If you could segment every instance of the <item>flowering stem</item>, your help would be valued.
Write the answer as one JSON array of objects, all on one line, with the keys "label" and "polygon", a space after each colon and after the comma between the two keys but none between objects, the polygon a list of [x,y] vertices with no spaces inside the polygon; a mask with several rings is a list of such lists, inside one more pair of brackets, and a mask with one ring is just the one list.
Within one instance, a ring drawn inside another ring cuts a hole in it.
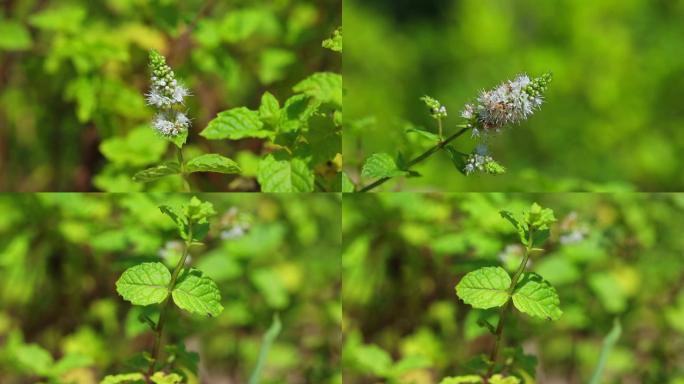
[{"label": "flowering stem", "polygon": [[498,354],[502,341],[503,329],[505,317],[510,307],[510,297],[512,297],[514,290],[528,263],[533,246],[533,229],[529,227],[528,242],[523,259],[517,269],[513,277],[507,292],[508,292],[509,299],[501,308],[499,312],[499,318],[495,333],[496,338],[494,347],[489,356],[489,367],[486,375],[484,378],[484,383],[487,384],[490,377],[492,376]]},{"label": "flowering stem", "polygon": [[146,382],[151,383],[150,378],[153,374],[158,360],[163,328],[167,314],[170,302],[171,292],[174,287],[182,269],[186,262],[191,241],[193,236],[192,227],[189,223],[188,226],[188,239],[184,244],[182,256],[175,268],[170,282],[168,288],[169,293],[161,305],[160,316],[154,331],[155,331],[155,339],[152,351],[150,356],[150,360],[146,377]]},{"label": "flowering stem", "polygon": [[[409,161],[406,165],[405,170],[407,170],[411,167],[423,161],[431,156],[438,151],[443,148],[452,141],[459,137],[471,128],[466,125],[457,125],[462,128],[454,134],[441,141],[423,153],[415,158]],[[367,192],[383,184],[392,178],[388,177],[383,177],[368,185],[359,190],[359,192]],[[440,124],[441,127],[441,121]]]}]

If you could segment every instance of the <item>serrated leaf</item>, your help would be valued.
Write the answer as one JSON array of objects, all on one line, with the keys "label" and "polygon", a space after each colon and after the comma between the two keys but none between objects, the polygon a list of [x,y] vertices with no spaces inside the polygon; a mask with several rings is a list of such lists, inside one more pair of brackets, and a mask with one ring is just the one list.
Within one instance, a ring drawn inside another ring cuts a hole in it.
[{"label": "serrated leaf", "polygon": [[105,377],[99,384],[118,384],[125,383],[140,382],[144,381],[144,376],[140,373],[126,373],[128,374],[109,375]]},{"label": "serrated leaf", "polygon": [[240,107],[227,110],[219,113],[216,118],[210,121],[206,128],[199,134],[210,140],[218,140],[225,139],[236,140],[246,138],[264,138],[270,136],[271,132],[263,129],[263,124],[259,117],[259,113],[248,109],[244,107]]},{"label": "serrated leaf", "polygon": [[340,74],[329,72],[317,72],[296,84],[293,88],[293,91],[297,93],[302,93],[315,99],[322,103],[331,103],[339,107],[342,107],[342,77]]},{"label": "serrated leaf", "polygon": [[407,174],[407,172],[400,170],[391,156],[385,153],[377,153],[371,155],[366,161],[362,169],[362,176],[366,177],[375,178],[393,177],[405,175]]},{"label": "serrated leaf", "polygon": [[466,376],[447,377],[441,380],[439,384],[473,384],[482,383],[482,377],[475,375],[464,375]]},{"label": "serrated leaf", "polygon": [[280,121],[278,123],[278,132],[294,132],[304,128],[308,127],[308,122],[314,115],[317,111],[320,105],[320,102],[304,94],[297,94],[287,99],[281,111]]},{"label": "serrated leaf", "polygon": [[562,314],[560,307],[560,299],[555,289],[539,275],[535,273],[527,273],[517,285],[512,297],[515,307],[522,312],[534,317],[552,320],[558,320]]},{"label": "serrated leaf", "polygon": [[156,261],[149,263],[143,263],[127,269],[121,276],[116,283],[117,292],[126,300],[135,305],[149,305],[162,302],[167,296],[169,292],[169,284],[171,280],[171,274],[165,265]]},{"label": "serrated leaf", "polygon": [[197,270],[193,270],[185,272],[176,285],[173,290],[172,295],[174,302],[178,307],[192,313],[204,316],[217,317],[223,310],[220,292],[215,282]]},{"label": "serrated leaf", "polygon": [[273,155],[269,155],[260,161],[257,178],[259,184],[262,192],[312,192],[314,188],[314,174],[303,160],[297,158],[293,158],[289,160],[277,160]]},{"label": "serrated leaf", "polygon": [[509,298],[508,290],[511,283],[511,279],[508,273],[502,267],[484,267],[468,273],[461,280],[456,287],[456,293],[465,303],[470,305],[475,308],[487,309],[501,306],[507,302]]},{"label": "serrated leaf", "polygon": [[261,98],[261,103],[259,109],[259,118],[264,122],[274,126],[277,125],[280,118],[280,106],[278,100],[269,92],[265,92]]},{"label": "serrated leaf", "polygon": [[215,154],[206,154],[194,158],[185,163],[185,169],[188,173],[199,172],[212,172],[228,174],[239,173],[242,171],[236,162],[228,158]]},{"label": "serrated leaf", "polygon": [[137,172],[133,177],[133,180],[137,182],[149,182],[154,181],[166,176],[180,174],[180,165],[176,162],[168,162],[163,164]]}]

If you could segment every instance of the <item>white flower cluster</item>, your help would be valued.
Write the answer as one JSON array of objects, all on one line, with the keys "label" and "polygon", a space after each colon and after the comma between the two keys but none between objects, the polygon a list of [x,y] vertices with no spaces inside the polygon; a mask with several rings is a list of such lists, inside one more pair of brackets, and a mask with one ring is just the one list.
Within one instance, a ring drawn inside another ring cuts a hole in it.
[{"label": "white flower cluster", "polygon": [[469,175],[474,172],[478,171],[491,174],[500,174],[505,173],[505,168],[495,161],[492,157],[488,155],[486,146],[480,145],[470,154],[465,158],[465,165],[463,170],[466,175]]},{"label": "white flower cluster", "polygon": [[491,90],[481,92],[475,104],[466,104],[460,116],[469,120],[469,124],[473,130],[473,136],[478,136],[492,132],[498,132],[507,125],[520,123],[534,113],[543,103],[542,95],[551,79],[550,73],[531,80],[527,75],[523,74],[518,76],[513,80],[507,81]]},{"label": "white flower cluster", "polygon": [[174,137],[188,130],[190,126],[190,120],[184,113],[177,110],[176,108],[183,106],[185,97],[190,95],[189,90],[185,87],[177,82],[171,69],[166,63],[165,58],[155,51],[150,51],[150,66],[152,74],[151,78],[152,84],[149,92],[145,94],[147,103],[158,108],[159,112],[155,116],[152,123],[153,128],[158,131],[161,135],[168,137]]}]

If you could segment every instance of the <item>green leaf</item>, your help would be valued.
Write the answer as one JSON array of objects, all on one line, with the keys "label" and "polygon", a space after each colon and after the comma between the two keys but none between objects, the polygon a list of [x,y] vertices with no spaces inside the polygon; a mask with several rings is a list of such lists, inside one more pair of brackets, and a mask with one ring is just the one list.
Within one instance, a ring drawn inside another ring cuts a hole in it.
[{"label": "green leaf", "polygon": [[492,376],[489,380],[489,384],[518,384],[520,383],[520,379],[516,378],[518,377],[510,376],[505,377],[501,374],[497,374]]},{"label": "green leaf", "polygon": [[192,313],[204,316],[217,317],[223,310],[220,292],[215,282],[209,278],[204,276],[199,270],[192,270],[183,274],[180,280],[173,289],[172,295],[174,302],[180,308]]},{"label": "green leaf", "polygon": [[70,5],[66,4],[61,6],[51,7],[29,17],[29,24],[40,29],[55,31],[59,31],[72,32],[76,31],[80,28],[81,22],[86,18],[86,9],[79,5]]},{"label": "green leaf", "polygon": [[104,378],[99,384],[117,384],[135,382],[141,382],[144,380],[144,376],[140,373],[126,373],[128,374],[109,375]]},{"label": "green leaf", "polygon": [[264,122],[271,125],[276,126],[280,118],[280,106],[278,100],[269,92],[265,92],[261,98],[261,102],[259,110],[259,118]]},{"label": "green leaf", "polygon": [[281,118],[278,124],[278,132],[294,132],[302,129],[308,127],[308,122],[314,115],[317,111],[321,103],[305,94],[297,94],[287,99],[281,111]]},{"label": "green leaf", "polygon": [[418,129],[414,127],[410,127],[405,130],[406,133],[415,133],[431,141],[438,142],[440,141],[439,135],[436,134],[425,130]]},{"label": "green leaf", "polygon": [[179,234],[183,239],[187,239],[188,236],[187,231],[188,221],[184,214],[178,210],[174,207],[167,205],[160,205],[159,208],[161,212],[171,218],[176,224],[179,230]]},{"label": "green leaf", "polygon": [[164,264],[157,262],[151,262],[149,263],[143,263],[127,269],[121,276],[116,283],[117,292],[126,300],[135,305],[147,305],[161,303],[167,296],[169,292],[169,286],[171,279],[171,274]]},{"label": "green leaf", "polygon": [[277,312],[273,317],[273,322],[265,334],[263,340],[255,368],[250,376],[248,384],[258,384],[270,350],[281,330],[282,326]]},{"label": "green leaf", "polygon": [[236,140],[246,138],[264,138],[270,136],[271,132],[263,129],[263,124],[259,117],[259,113],[248,109],[244,107],[240,107],[227,110],[219,113],[216,118],[210,121],[206,128],[199,134],[210,140],[218,140],[225,139]]},{"label": "green leaf", "polygon": [[178,134],[178,135],[173,136],[165,137],[165,139],[172,143],[177,147],[178,147],[180,150],[187,141],[188,134],[188,130],[186,129]]},{"label": "green leaf", "polygon": [[293,91],[297,93],[302,93],[315,99],[322,103],[331,103],[339,107],[342,107],[342,77],[340,74],[329,72],[317,72],[296,84],[293,88]]},{"label": "green leaf", "polygon": [[535,273],[527,273],[517,285],[512,297],[515,307],[522,312],[534,317],[551,320],[557,320],[561,317],[562,313],[560,309],[560,299],[555,289],[539,275]]},{"label": "green leaf", "polygon": [[174,373],[168,374],[161,372],[155,372],[150,378],[153,383],[158,384],[180,384],[183,379],[180,375]]},{"label": "green leaf", "polygon": [[470,305],[475,308],[487,309],[501,306],[507,302],[509,298],[508,290],[511,283],[511,279],[508,273],[502,267],[484,267],[468,273],[461,280],[456,287],[456,293],[465,303]]},{"label": "green leaf", "polygon": [[314,188],[314,175],[305,162],[298,158],[293,158],[289,160],[277,160],[273,155],[269,155],[260,161],[259,166],[257,180],[261,187],[261,192],[312,192]]},{"label": "green leaf", "polygon": [[405,175],[407,174],[407,172],[400,170],[391,156],[385,153],[377,153],[371,155],[366,161],[362,169],[362,176],[366,177],[375,178],[393,177]]},{"label": "green leaf", "polygon": [[465,175],[465,168],[466,162],[468,155],[459,151],[452,145],[448,145],[444,147],[444,148],[455,167],[461,174]]},{"label": "green leaf", "polygon": [[351,193],[355,191],[355,187],[353,183],[349,177],[345,172],[342,172],[342,192],[347,193]]},{"label": "green leaf", "polygon": [[12,349],[13,356],[16,361],[22,368],[27,370],[36,375],[45,376],[49,375],[52,369],[54,361],[52,355],[45,349],[37,344],[22,344]]},{"label": "green leaf", "polygon": [[30,48],[32,44],[32,40],[28,29],[20,23],[10,20],[0,20],[0,50],[16,51],[23,50]]},{"label": "green leaf", "polygon": [[322,47],[329,49],[336,52],[342,52],[343,46],[342,27],[338,27],[333,33],[332,37],[327,39],[322,42]]},{"label": "green leaf", "polygon": [[447,377],[441,380],[439,384],[473,384],[482,383],[482,378],[477,375],[464,375],[466,376]]},{"label": "green leaf", "polygon": [[185,163],[185,170],[190,173],[197,172],[212,172],[230,174],[241,172],[240,168],[236,162],[228,158],[215,154],[206,154],[194,158]]},{"label": "green leaf", "polygon": [[166,176],[180,174],[180,165],[176,162],[168,162],[163,164],[150,168],[137,172],[133,177],[133,180],[137,182],[149,182],[154,181]]},{"label": "green leaf", "polygon": [[117,165],[137,167],[141,167],[153,163],[158,162],[166,151],[168,145],[166,141],[161,139],[149,126],[141,126],[129,132],[125,137],[117,136],[104,140],[100,145],[100,152],[109,160]]}]

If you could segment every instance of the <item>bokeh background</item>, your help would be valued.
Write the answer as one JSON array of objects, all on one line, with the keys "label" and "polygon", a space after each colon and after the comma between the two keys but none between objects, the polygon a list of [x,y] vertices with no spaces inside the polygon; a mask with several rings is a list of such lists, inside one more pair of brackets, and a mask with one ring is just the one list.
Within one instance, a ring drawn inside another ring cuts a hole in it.
[{"label": "bokeh background", "polygon": [[155,110],[145,105],[143,93],[149,88],[148,50],[155,49],[166,55],[178,78],[189,87],[193,96],[186,100],[193,126],[185,150],[187,158],[209,151],[235,159],[244,171],[241,178],[223,175],[192,175],[194,184],[204,191],[254,190],[257,159],[266,151],[263,140],[209,141],[196,136],[219,111],[242,106],[257,110],[262,92],[269,91],[282,102],[292,94],[292,86],[317,70],[340,72],[340,54],[323,48],[321,44],[341,23],[341,0],[216,1],[192,0],[70,0],[66,1],[8,0],[0,3],[0,191],[138,191],[144,188],[163,191],[182,191],[179,177],[171,177],[163,182],[148,186],[130,181],[134,173],[173,156],[170,145],[154,134],[149,122]]},{"label": "bokeh background", "polygon": [[[615,190],[678,191],[684,187],[684,168],[680,159],[684,146],[684,38],[684,1],[619,0],[574,1],[498,0],[349,0],[344,2],[344,26],[347,46],[343,56],[346,118],[343,146],[347,171],[355,182],[364,159],[376,152],[395,154],[401,149],[410,158],[430,147],[423,138],[403,133],[410,124],[436,131],[436,127],[419,98],[425,94],[438,98],[448,109],[447,132],[455,132],[463,104],[475,98],[480,90],[490,88],[522,72],[535,77],[550,70],[555,75],[544,106],[530,120],[490,140],[492,155],[509,169],[506,176],[462,176],[443,152],[415,168],[423,177],[388,183],[379,190],[496,191],[539,191]],[[464,153],[475,147],[473,139],[458,140],[455,145]]]},{"label": "bokeh background", "polygon": [[538,321],[514,311],[504,330],[505,347],[521,346],[526,353],[538,356],[536,380],[524,380],[525,384],[586,384],[596,368],[603,341],[617,318],[622,325],[622,333],[608,358],[601,383],[684,383],[684,238],[680,235],[684,229],[684,194],[429,194],[383,193],[367,195],[346,195],[343,204],[343,281],[342,300],[344,311],[343,375],[346,382],[363,384],[379,382],[425,384],[439,383],[442,377],[469,373],[467,366],[470,359],[490,352],[494,340],[487,330],[476,323],[481,316],[496,325],[496,311],[474,310],[456,297],[454,287],[466,273],[482,266],[499,265],[511,271],[520,263],[519,238],[513,227],[498,214],[500,210],[518,212],[536,202],[554,210],[558,222],[553,226],[543,254],[532,257],[531,270],[542,275],[556,287],[564,314],[557,322]]},{"label": "bokeh background", "polygon": [[[174,223],[157,209],[158,204],[178,205],[189,202],[189,195],[143,194],[24,194],[0,196],[0,337],[0,382],[7,384],[37,383],[94,384],[106,374],[133,372],[144,351],[149,351],[154,337],[146,325],[137,319],[142,309],[124,301],[115,291],[115,281],[126,268],[144,261],[161,261],[174,265],[174,245],[179,235]],[[183,345],[189,351],[200,352],[199,378],[189,377],[188,383],[244,384],[254,368],[264,334],[278,312],[283,326],[266,360],[261,384],[299,383],[341,383],[339,358],[341,341],[340,262],[340,200],[335,194],[310,196],[305,199],[249,194],[211,194],[198,197],[212,202],[217,213],[204,246],[191,249],[191,263],[219,283],[225,310],[216,318],[197,318],[177,310],[172,311],[164,331],[167,345]],[[155,306],[151,306],[149,315],[155,319]]]}]

